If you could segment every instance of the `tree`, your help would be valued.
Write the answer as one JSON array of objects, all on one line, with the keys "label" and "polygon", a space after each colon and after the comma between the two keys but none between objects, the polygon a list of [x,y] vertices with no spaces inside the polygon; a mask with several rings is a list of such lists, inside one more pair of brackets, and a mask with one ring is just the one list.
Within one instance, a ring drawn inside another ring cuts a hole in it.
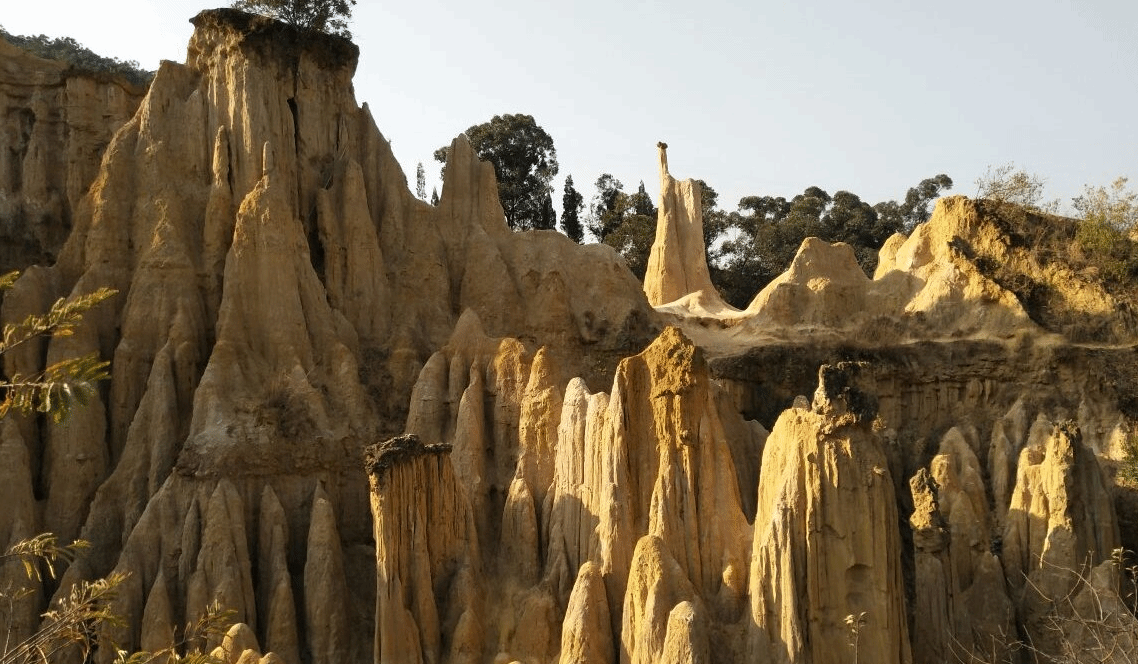
[{"label": "tree", "polygon": [[656,218],[638,214],[630,214],[622,221],[621,225],[606,237],[604,243],[610,245],[623,256],[629,268],[637,278],[643,280],[645,275],[655,232]]},{"label": "tree", "polygon": [[906,233],[910,232],[915,226],[928,220],[931,216],[930,204],[942,195],[943,191],[949,190],[954,186],[951,178],[945,174],[939,174],[933,177],[924,179],[914,187],[909,189],[905,198],[905,203],[901,207],[902,227]]},{"label": "tree", "polygon": [[622,191],[624,185],[611,174],[605,173],[598,177],[595,183],[596,194],[590,207],[590,217],[586,225],[590,233],[599,241],[603,242],[605,237],[615,231],[621,224],[628,207],[627,195]]},{"label": "tree", "polygon": [[904,202],[886,201],[871,206],[851,191],[839,191],[833,195],[816,186],[809,187],[789,201],[783,197],[763,196],[748,196],[741,199],[736,212],[716,217],[714,211],[704,210],[705,235],[710,235],[709,246],[719,237],[724,238],[713,253],[709,248],[709,258],[714,255],[714,264],[710,265],[713,281],[726,301],[736,306],[745,306],[761,288],[787,269],[805,237],[815,236],[828,242],[845,242],[852,247],[859,264],[868,275],[876,270],[879,250],[890,236],[897,232],[911,231],[915,224],[928,220],[931,202],[953,183],[948,176],[941,174],[924,180],[908,190]]},{"label": "tree", "polygon": [[570,239],[579,244],[583,242],[584,230],[579,215],[584,207],[584,200],[582,194],[575,189],[571,175],[567,175],[564,183],[562,205],[562,230]]},{"label": "tree", "polygon": [[996,167],[989,166],[983,175],[976,179],[977,190],[976,198],[992,200],[1002,203],[1016,204],[1033,211],[1053,213],[1058,211],[1059,201],[1044,201],[1043,196],[1046,180],[1035,174],[1030,174],[1022,169],[1017,169],[1012,161]]},{"label": "tree", "polygon": [[729,226],[729,216],[723,211],[718,208],[718,195],[717,191],[701,179],[694,180],[701,188],[701,211],[702,215],[705,252],[710,268],[714,272],[718,254],[717,242],[727,233]]},{"label": "tree", "polygon": [[825,235],[821,227],[822,216],[832,199],[826,191],[816,186],[810,186],[791,200],[791,207],[785,223],[800,227],[804,237]]},{"label": "tree", "polygon": [[606,235],[603,241],[616,249],[625,259],[631,271],[640,279],[644,279],[655,233],[658,211],[641,180],[636,193],[625,196],[622,191],[615,202],[620,214],[620,223]]},{"label": "tree", "polygon": [[1073,206],[1083,217],[1084,221],[1108,225],[1121,232],[1130,232],[1138,226],[1138,193],[1125,188],[1129,178],[1119,177],[1111,184],[1110,188],[1085,186],[1083,195],[1073,198]]},{"label": "tree", "polygon": [[432,206],[438,206],[440,200],[438,192],[437,187],[432,189],[432,192],[430,202]]},{"label": "tree", "polygon": [[263,15],[289,24],[299,29],[323,32],[350,39],[351,35],[348,24],[351,18],[352,7],[356,5],[356,0],[237,0],[231,5],[235,8]]},{"label": "tree", "polygon": [[534,228],[540,230],[554,230],[556,227],[556,213],[553,207],[551,195],[548,192],[543,199],[542,206],[538,221],[534,223]]},{"label": "tree", "polygon": [[137,61],[123,61],[116,58],[109,58],[98,55],[69,37],[51,38],[45,35],[27,36],[10,34],[0,27],[0,37],[12,44],[39,57],[67,62],[76,70],[97,73],[108,73],[121,76],[131,83],[140,86],[148,86],[155,72],[143,70]]},{"label": "tree", "polygon": [[426,193],[426,184],[425,171],[422,162],[418,162],[416,170],[416,196],[421,200],[427,200]]},{"label": "tree", "polygon": [[1113,282],[1118,285],[1111,291],[1116,292],[1130,282],[1133,274],[1138,273],[1138,247],[1135,242],[1134,232],[1138,226],[1138,193],[1126,189],[1127,177],[1118,177],[1109,188],[1085,186],[1084,194],[1073,199],[1073,206],[1082,216],[1076,229],[1075,245],[1084,260],[1091,264],[1105,280]]},{"label": "tree", "polygon": [[[520,114],[494,116],[490,121],[469,127],[465,133],[477,155],[493,165],[497,179],[499,199],[509,227],[515,231],[541,227],[544,222],[543,209],[552,192],[551,183],[559,168],[553,140],[535,121],[532,116]],[[448,149],[444,147],[435,151],[434,158],[443,164],[444,175]]]}]

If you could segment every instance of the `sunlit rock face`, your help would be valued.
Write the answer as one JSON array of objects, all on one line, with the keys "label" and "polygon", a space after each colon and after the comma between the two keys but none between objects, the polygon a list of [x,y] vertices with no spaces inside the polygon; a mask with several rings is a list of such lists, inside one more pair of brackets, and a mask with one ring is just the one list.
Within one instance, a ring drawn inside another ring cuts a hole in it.
[{"label": "sunlit rock face", "polygon": [[[436,518],[421,525],[428,545],[464,531],[467,550],[478,550],[481,564],[468,564],[477,557],[463,554],[473,583],[495,600],[475,607],[436,589],[425,613],[406,597],[377,597],[377,615],[399,615],[403,610],[439,616],[478,611],[469,618],[448,623],[451,629],[477,623],[485,631],[477,657],[524,661],[657,661],[684,656],[706,662],[711,635],[746,624],[749,563],[757,461],[767,432],[726,407],[701,351],[676,328],[668,328],[642,352],[619,363],[609,392],[591,392],[580,378],[564,381],[565,370],[543,349],[531,354],[517,339],[487,337],[473,315],[467,315],[446,347],[427,363],[414,390],[407,429],[418,438],[437,439],[448,452],[430,465],[441,469],[438,481],[449,483],[438,494],[458,493],[453,504],[460,514],[428,509]],[[392,471],[373,472],[373,508],[377,524],[421,512],[419,493],[396,494]],[[378,565],[382,570],[419,550],[385,525]],[[400,627],[378,625],[378,642],[399,638]],[[398,574],[400,588],[407,588],[406,572]],[[442,643],[450,640],[444,624]],[[385,445],[397,449],[399,438]]]},{"label": "sunlit rock face", "polygon": [[896,662],[911,661],[900,559],[902,554],[893,484],[881,436],[873,427],[877,405],[869,367],[853,364],[823,366],[811,405],[802,401],[782,414],[767,440],[759,483],[759,497],[750,581],[752,619],[756,626],[751,647],[770,651],[772,662],[845,662],[849,654],[832,646],[850,632],[845,616],[865,617],[865,625],[858,629],[859,648],[875,661]]},{"label": "sunlit rock face", "polygon": [[[1128,312],[1085,284],[1067,290],[1109,343],[1082,344],[1085,329],[1024,304],[989,273],[998,257],[1035,279],[1050,278],[1007,236],[1007,225],[986,202],[947,198],[928,223],[886,244],[874,279],[860,273],[847,247],[807,239],[790,268],[741,312],[723,306],[709,281],[695,185],[672,180],[660,145],[662,187],[657,239],[644,285],[607,246],[579,246],[553,231],[510,233],[498,203],[493,172],[460,136],[450,145],[442,199],[436,207],[416,200],[368,110],[352,98],[356,47],[336,37],[307,35],[230,9],[198,14],[185,65],[165,62],[133,115],[123,122],[70,206],[73,227],[53,266],[30,268],[2,302],[5,323],[45,310],[55,298],[108,285],[120,292],[71,335],[6,353],[6,377],[90,350],[113,360],[113,378],[63,424],[8,417],[0,428],[0,546],[47,530],[94,545],[62,578],[0,609],[0,627],[30,635],[49,598],[81,579],[129,571],[113,608],[125,619],[99,636],[126,649],[163,647],[215,600],[233,612],[234,628],[204,645],[227,662],[819,662],[929,662],[1025,652],[1014,641],[1027,635],[1049,654],[1102,640],[1083,618],[1091,606],[1123,606],[1112,549],[1135,538],[1115,504],[1127,495],[1112,480],[1138,413]],[[0,583],[25,583],[20,566],[0,567]],[[114,659],[106,644],[94,658]]]},{"label": "sunlit rock face", "polygon": [[710,279],[705,250],[700,183],[694,180],[677,181],[669,172],[666,152],[667,144],[657,143],[660,184],[660,202],[655,239],[649,257],[644,283],[645,292],[652,306],[661,306],[683,298],[698,299],[701,307],[717,313],[732,310],[720,298]]},{"label": "sunlit rock face", "polygon": [[[5,374],[30,373],[47,361],[94,350],[113,361],[113,377],[90,403],[59,426],[31,419],[3,422],[9,509],[0,513],[2,544],[48,529],[64,539],[82,536],[94,545],[67,573],[62,585],[119,570],[132,574],[115,604],[126,620],[105,634],[126,649],[156,644],[218,599],[256,638],[256,644],[285,662],[364,661],[373,657],[377,574],[373,524],[363,454],[366,444],[403,429],[413,385],[428,359],[446,343],[466,310],[491,333],[521,338],[579,376],[609,377],[616,359],[650,342],[656,316],[618,256],[608,248],[579,246],[557,233],[510,234],[503,219],[491,165],[479,162],[463,136],[452,143],[441,203],[436,207],[415,199],[367,108],[356,106],[351,85],[358,49],[340,38],[307,34],[232,9],[199,13],[184,64],[164,62],[137,110],[110,139],[89,190],[76,192],[71,231],[54,267],[30,269],[3,301],[6,323],[43,310],[56,298],[106,285],[119,291],[113,301],[88,315],[77,334],[5,355]],[[30,630],[44,599],[41,593],[23,602],[5,622]]]}]

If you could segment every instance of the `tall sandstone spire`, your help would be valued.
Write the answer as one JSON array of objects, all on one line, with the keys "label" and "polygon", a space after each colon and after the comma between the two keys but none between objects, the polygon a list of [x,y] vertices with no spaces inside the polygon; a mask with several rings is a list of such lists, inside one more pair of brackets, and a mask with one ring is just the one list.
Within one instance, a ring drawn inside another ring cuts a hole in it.
[{"label": "tall sandstone spire", "polygon": [[672,302],[690,294],[701,293],[706,306],[718,312],[728,307],[719,297],[710,279],[705,250],[700,185],[693,179],[678,181],[669,174],[667,156],[667,143],[658,142],[660,189],[660,200],[655,238],[650,253],[644,281],[644,290],[652,306],[659,306]]}]

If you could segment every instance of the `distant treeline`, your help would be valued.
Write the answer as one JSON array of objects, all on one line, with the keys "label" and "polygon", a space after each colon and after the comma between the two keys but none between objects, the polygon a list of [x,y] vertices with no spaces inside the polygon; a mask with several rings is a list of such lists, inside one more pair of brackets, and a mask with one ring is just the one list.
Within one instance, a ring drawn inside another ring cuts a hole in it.
[{"label": "distant treeline", "polygon": [[137,61],[123,61],[116,58],[109,58],[98,55],[69,37],[52,38],[45,35],[32,36],[12,35],[0,25],[0,37],[12,44],[42,58],[66,62],[76,70],[94,73],[105,73],[120,76],[132,84],[147,87],[155,73],[142,69]]}]

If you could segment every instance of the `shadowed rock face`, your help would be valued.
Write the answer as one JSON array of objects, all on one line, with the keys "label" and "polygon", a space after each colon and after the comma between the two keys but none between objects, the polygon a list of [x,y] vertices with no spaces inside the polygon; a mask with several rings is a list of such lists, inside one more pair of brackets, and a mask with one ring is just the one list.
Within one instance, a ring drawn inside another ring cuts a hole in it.
[{"label": "shadowed rock face", "polygon": [[37,58],[0,38],[0,134],[3,146],[0,150],[0,274],[34,265],[49,265],[58,254],[78,213],[82,198],[96,176],[102,154],[114,132],[133,116],[145,91],[124,81],[75,72],[65,63]]},{"label": "shadowed rock face", "polygon": [[[1110,472],[1137,415],[1132,347],[1081,347],[1045,330],[963,251],[997,253],[1005,244],[981,204],[950,198],[910,237],[891,240],[872,281],[855,268],[847,248],[808,240],[789,269],[741,313],[717,304],[703,256],[697,190],[670,179],[661,146],[662,202],[654,260],[643,288],[607,246],[580,247],[555,232],[508,232],[490,165],[478,162],[463,136],[452,142],[440,205],[416,201],[369,112],[351,97],[355,47],[334,37],[312,37],[230,9],[200,13],[185,65],[164,63],[137,112],[111,139],[54,267],[30,269],[3,301],[5,322],[44,310],[56,297],[111,285],[121,293],[70,336],[5,355],[6,376],[93,349],[114,360],[113,380],[62,426],[11,417],[0,425],[0,545],[47,530],[94,543],[60,582],[0,609],[0,627],[30,634],[49,594],[114,570],[132,573],[114,607],[126,620],[102,635],[128,648],[159,648],[217,599],[240,623],[208,646],[226,662],[848,662],[852,619],[859,661],[909,663],[1014,651],[1010,637],[1022,633],[1050,652],[1100,636],[1092,630],[1041,631],[1052,617],[1073,625],[1097,601],[1121,607],[1110,552],[1128,534],[1116,525]],[[19,566],[0,567],[0,584],[21,579]],[[1049,599],[1072,598],[1054,615]]]}]

